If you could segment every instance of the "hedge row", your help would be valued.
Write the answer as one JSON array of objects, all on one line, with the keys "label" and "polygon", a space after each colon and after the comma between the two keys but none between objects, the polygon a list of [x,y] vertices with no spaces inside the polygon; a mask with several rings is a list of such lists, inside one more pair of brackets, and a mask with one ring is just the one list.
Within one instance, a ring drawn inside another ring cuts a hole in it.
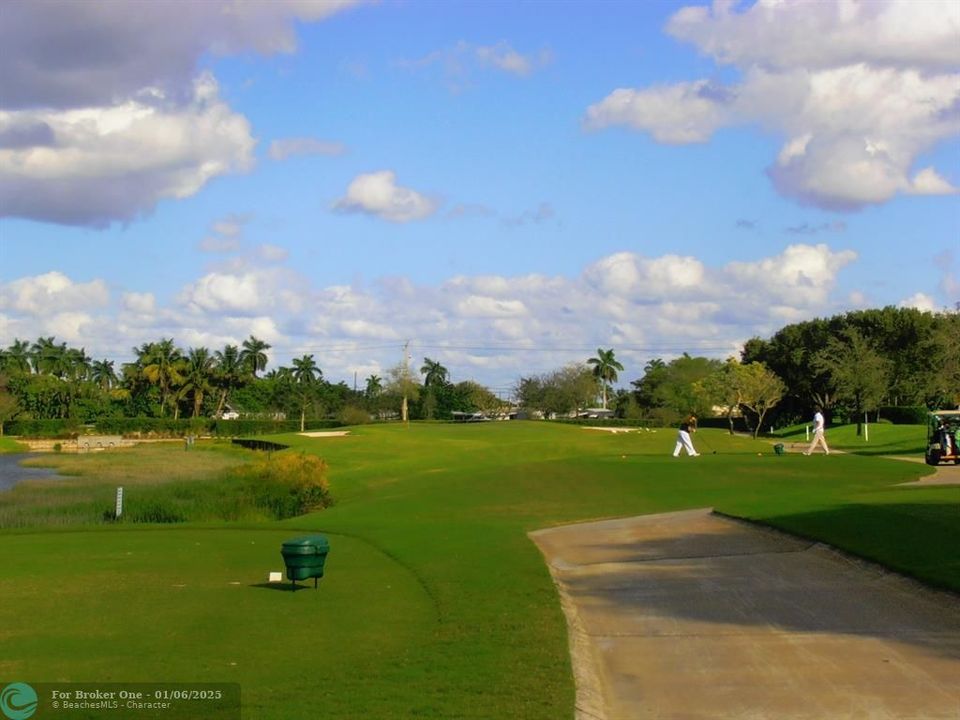
[{"label": "hedge row", "polygon": [[[49,438],[69,438],[84,434],[122,435],[126,436],[147,435],[159,437],[179,437],[191,434],[231,437],[266,434],[300,432],[300,423],[296,420],[281,421],[267,420],[227,420],[207,418],[199,418],[175,420],[167,418],[109,418],[98,421],[95,425],[84,425],[74,420],[21,420],[9,421],[3,424],[4,435]],[[340,420],[310,420],[305,423],[305,429],[312,430],[342,427]]]},{"label": "hedge row", "polygon": [[880,419],[889,421],[894,424],[926,424],[929,410],[924,406],[890,406],[878,408],[877,415],[871,414],[871,418],[879,416]]},{"label": "hedge row", "polygon": [[653,420],[645,419],[609,418],[557,418],[548,421],[557,423],[584,426],[619,427],[656,427],[657,423]]}]

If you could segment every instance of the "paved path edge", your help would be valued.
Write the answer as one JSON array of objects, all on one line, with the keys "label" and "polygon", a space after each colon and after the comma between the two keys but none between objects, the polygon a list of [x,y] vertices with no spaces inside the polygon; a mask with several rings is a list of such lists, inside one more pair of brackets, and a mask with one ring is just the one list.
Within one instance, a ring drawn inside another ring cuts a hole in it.
[{"label": "paved path edge", "polygon": [[883,576],[886,581],[912,593],[923,595],[937,603],[956,603],[960,595],[952,591],[931,586],[880,564],[852,554],[820,541],[795,535],[771,526],[721,512],[709,507],[672,512],[571,523],[530,531],[528,536],[541,552],[557,591],[561,607],[567,621],[571,662],[575,685],[575,720],[612,720],[605,698],[610,697],[593,644],[586,631],[576,603],[566,590],[559,574],[563,568],[552,561],[543,546],[537,542],[538,537],[562,528],[578,525],[602,526],[637,519],[677,518],[709,515],[726,522],[749,528],[757,532],[810,543],[809,550],[833,557],[874,575]]}]

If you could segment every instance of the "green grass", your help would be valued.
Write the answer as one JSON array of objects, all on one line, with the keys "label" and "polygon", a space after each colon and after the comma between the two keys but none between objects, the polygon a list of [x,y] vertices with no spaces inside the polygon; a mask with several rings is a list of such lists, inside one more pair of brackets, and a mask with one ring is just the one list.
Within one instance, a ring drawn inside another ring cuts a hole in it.
[{"label": "green grass", "polygon": [[[334,508],[279,523],[217,523],[202,527],[104,527],[76,532],[57,528],[0,532],[0,598],[1,676],[35,680],[176,680],[241,682],[247,718],[513,718],[553,720],[572,716],[573,692],[564,619],[543,558],[525,534],[531,530],[569,522],[708,506],[829,542],[939,586],[959,590],[960,487],[898,487],[931,471],[927,466],[869,456],[774,456],[769,441],[732,436],[705,429],[696,435],[703,457],[672,459],[673,430],[615,435],[541,422],[462,425],[363,426],[342,438],[276,437],[296,449],[320,454],[329,462]],[[281,569],[279,546],[283,539],[308,531],[326,532],[332,542],[326,575],[317,591],[284,592],[260,586],[269,570]],[[167,462],[156,460],[159,473],[184,454],[170,449]]]},{"label": "green grass", "polygon": [[26,452],[26,447],[21,444],[17,443],[15,439],[7,436],[0,436],[0,454],[5,454],[22,452]]},{"label": "green grass", "polygon": [[[862,455],[898,455],[923,457],[926,449],[926,425],[897,425],[886,423],[870,424],[865,433],[858,436],[856,424],[828,427],[825,433],[829,447]],[[776,432],[777,437],[793,442],[805,442],[805,426],[799,425]]]}]

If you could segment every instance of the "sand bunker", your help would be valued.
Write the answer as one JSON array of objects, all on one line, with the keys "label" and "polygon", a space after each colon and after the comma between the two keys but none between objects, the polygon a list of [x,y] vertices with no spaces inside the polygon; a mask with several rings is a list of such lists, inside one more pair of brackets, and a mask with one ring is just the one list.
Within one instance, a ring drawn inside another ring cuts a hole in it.
[{"label": "sand bunker", "polygon": [[349,431],[312,431],[299,433],[299,435],[314,438],[333,437],[340,437],[349,435]]},{"label": "sand bunker", "polygon": [[608,432],[613,433],[626,433],[633,432],[636,430],[633,428],[624,428],[604,427],[588,426],[584,426],[583,429],[588,430],[595,430]]}]

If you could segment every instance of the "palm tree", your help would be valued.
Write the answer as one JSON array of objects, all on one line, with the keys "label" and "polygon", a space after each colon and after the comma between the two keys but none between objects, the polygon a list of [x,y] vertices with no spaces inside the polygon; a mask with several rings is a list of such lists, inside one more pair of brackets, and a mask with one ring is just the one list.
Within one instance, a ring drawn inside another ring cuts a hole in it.
[{"label": "palm tree", "polygon": [[35,374],[49,374],[61,378],[67,373],[69,363],[66,358],[67,352],[66,343],[56,344],[53,336],[39,338],[31,347],[30,354]]},{"label": "palm tree", "polygon": [[183,384],[183,372],[185,368],[184,358],[181,350],[174,345],[174,341],[171,337],[148,345],[145,357],[141,358],[143,376],[152,384],[156,385],[160,391],[160,415],[164,415],[165,408],[170,400],[173,389]]},{"label": "palm tree", "polygon": [[71,348],[65,351],[63,358],[65,369],[65,373],[71,380],[78,381],[88,379],[92,370],[91,365],[91,359],[86,354],[84,348],[78,349]]},{"label": "palm tree", "polygon": [[184,375],[184,392],[192,393],[193,401],[193,410],[192,417],[199,417],[201,412],[205,393],[212,389],[212,383],[216,362],[214,357],[206,347],[189,348],[186,369]]},{"label": "palm tree", "polygon": [[618,379],[617,371],[623,371],[624,367],[614,358],[614,349],[606,350],[598,348],[597,353],[597,357],[589,358],[586,363],[593,366],[593,374],[601,386],[602,394],[603,409],[607,409],[607,392],[610,385]]},{"label": "palm tree", "polygon": [[257,376],[257,372],[265,369],[268,361],[268,357],[265,352],[272,346],[252,335],[242,343],[242,350],[240,353],[240,360],[242,364],[248,368],[255,379]]},{"label": "palm tree", "polygon": [[121,386],[128,391],[130,403],[135,414],[146,413],[152,405],[153,401],[150,396],[154,386],[145,378],[144,369],[151,350],[151,343],[145,343],[138,347],[133,347],[132,351],[135,357],[133,362],[123,364],[121,368]]},{"label": "palm tree", "polygon": [[305,412],[313,394],[317,380],[322,377],[322,372],[310,354],[292,360],[293,367],[291,375],[298,389],[301,413],[300,424],[300,433],[305,431]]},{"label": "palm tree", "polygon": [[447,384],[448,370],[437,361],[432,360],[429,358],[425,357],[423,366],[419,370],[424,376],[424,387],[443,386]]},{"label": "palm tree", "polygon": [[312,354],[291,360],[293,367],[292,372],[293,378],[298,384],[311,383],[322,377],[322,372],[314,360]]},{"label": "palm tree", "polygon": [[29,373],[31,369],[30,360],[30,345],[29,341],[14,339],[13,343],[2,353],[2,368],[5,372],[10,373],[24,374]]},{"label": "palm tree", "polygon": [[116,384],[117,376],[114,367],[114,362],[104,359],[100,361],[94,361],[91,366],[91,380],[103,390],[108,390]]},{"label": "palm tree", "polygon": [[246,375],[240,356],[240,351],[236,345],[226,345],[222,351],[217,350],[214,354],[216,362],[216,367],[214,375],[214,384],[220,391],[215,417],[220,418],[231,391],[243,386]]},{"label": "palm tree", "polygon": [[371,375],[366,380],[365,394],[370,398],[377,397],[381,394],[383,389],[382,380],[378,375]]}]

